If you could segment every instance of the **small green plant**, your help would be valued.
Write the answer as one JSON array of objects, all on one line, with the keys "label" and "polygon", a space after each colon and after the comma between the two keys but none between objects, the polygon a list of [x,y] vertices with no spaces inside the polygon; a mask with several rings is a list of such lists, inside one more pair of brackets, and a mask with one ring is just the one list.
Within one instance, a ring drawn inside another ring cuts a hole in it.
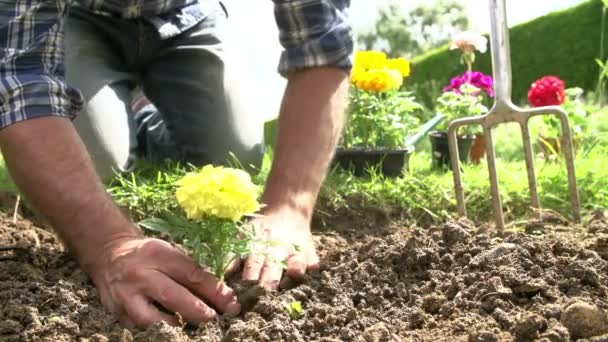
[{"label": "small green plant", "polygon": [[188,173],[176,183],[175,199],[183,213],[173,213],[167,210],[159,217],[148,218],[140,221],[140,225],[147,229],[168,234],[173,239],[182,243],[199,264],[209,266],[218,279],[223,279],[226,271],[232,260],[252,254],[264,253],[265,243],[260,242],[253,226],[243,221],[245,217],[253,215],[262,207],[258,201],[260,188],[252,182],[250,176],[244,170],[207,165],[197,172]]},{"label": "small green plant", "polygon": [[302,303],[299,301],[294,301],[288,304],[283,304],[290,318],[294,319],[299,317],[303,314],[303,310]]},{"label": "small green plant", "polygon": [[353,88],[349,110],[350,116],[342,138],[343,147],[387,147],[391,148],[398,147],[403,147],[407,134],[415,129],[420,123],[418,118],[412,114],[422,109],[422,107],[409,92],[401,91],[393,91],[385,93],[373,93]]},{"label": "small green plant", "polygon": [[[445,115],[445,120],[436,128],[439,130],[447,130],[448,126],[453,120],[464,117],[481,115],[487,113],[488,109],[483,103],[484,98],[480,93],[480,89],[470,84],[464,83],[459,88],[460,92],[452,91],[445,91],[437,100],[437,111]],[[480,127],[472,125],[468,125],[460,128],[458,134],[461,135],[473,134],[479,131]]]}]

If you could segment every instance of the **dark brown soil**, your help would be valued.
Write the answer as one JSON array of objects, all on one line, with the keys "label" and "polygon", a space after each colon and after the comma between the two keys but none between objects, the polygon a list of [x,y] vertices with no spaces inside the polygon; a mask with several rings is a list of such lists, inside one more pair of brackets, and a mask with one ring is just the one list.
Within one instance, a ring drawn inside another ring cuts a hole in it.
[{"label": "dark brown soil", "polygon": [[[178,328],[158,324],[144,331],[122,330],[99,304],[95,289],[70,257],[65,254],[54,235],[25,221],[13,224],[8,216],[0,214],[0,341],[362,341],[466,341],[479,342],[502,341],[608,341],[608,325],[606,314],[608,307],[608,221],[599,216],[583,227],[556,225],[530,224],[521,231],[498,238],[486,226],[478,227],[463,220],[428,228],[404,227],[371,213],[365,217],[354,215],[350,218],[317,226],[318,245],[323,258],[323,267],[304,284],[284,283],[287,288],[275,293],[263,294],[248,312],[238,318],[227,318],[195,328]],[[298,300],[303,306],[302,316],[291,317],[285,307]]]}]

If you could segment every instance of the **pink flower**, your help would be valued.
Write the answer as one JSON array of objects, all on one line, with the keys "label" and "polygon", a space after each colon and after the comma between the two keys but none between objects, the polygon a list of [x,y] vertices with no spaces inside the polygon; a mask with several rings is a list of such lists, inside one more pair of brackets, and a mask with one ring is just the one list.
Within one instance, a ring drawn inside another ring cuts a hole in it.
[{"label": "pink flower", "polygon": [[465,31],[457,34],[453,37],[452,42],[450,48],[451,50],[455,49],[459,49],[466,53],[471,53],[477,50],[482,53],[485,53],[487,49],[487,39],[483,35],[473,32],[469,31]]},{"label": "pink flower", "polygon": [[478,71],[468,72],[468,71],[463,74],[455,77],[451,79],[450,85],[444,88],[443,87],[443,91],[454,91],[460,94],[460,89],[463,84],[470,84],[484,91],[491,97],[495,95],[493,87],[493,77]]}]

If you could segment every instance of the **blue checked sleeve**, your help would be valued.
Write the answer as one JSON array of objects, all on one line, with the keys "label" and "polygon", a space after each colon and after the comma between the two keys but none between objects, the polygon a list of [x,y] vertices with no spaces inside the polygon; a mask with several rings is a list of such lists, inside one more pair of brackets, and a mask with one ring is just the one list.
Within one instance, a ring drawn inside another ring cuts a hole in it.
[{"label": "blue checked sleeve", "polygon": [[67,8],[66,0],[15,0],[15,1],[0,1],[0,129],[24,120],[46,116],[57,116],[73,118],[83,105],[83,101],[81,93],[67,85],[64,75],[64,42],[63,21]]},{"label": "blue checked sleeve", "polygon": [[279,39],[284,49],[280,58],[279,67],[279,73],[285,77],[289,72],[304,68],[324,66],[332,66],[344,69],[349,73],[353,63],[353,30],[348,15],[351,0],[273,0],[275,18],[279,31]]}]

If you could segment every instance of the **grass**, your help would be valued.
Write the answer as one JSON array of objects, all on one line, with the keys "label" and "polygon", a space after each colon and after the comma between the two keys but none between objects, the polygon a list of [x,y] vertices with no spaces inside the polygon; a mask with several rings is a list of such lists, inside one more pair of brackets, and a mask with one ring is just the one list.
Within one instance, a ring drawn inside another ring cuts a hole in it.
[{"label": "grass", "polygon": [[[451,172],[437,172],[430,169],[431,160],[427,143],[423,142],[420,150],[413,155],[410,161],[410,171],[399,178],[385,178],[376,173],[366,178],[358,178],[343,170],[335,169],[330,172],[320,194],[319,203],[321,210],[333,212],[343,209],[379,208],[391,212],[396,211],[413,222],[424,225],[442,221],[456,213],[456,205]],[[135,220],[156,216],[167,209],[174,210],[178,208],[174,195],[176,181],[193,167],[170,163],[158,166],[140,162],[136,172],[118,176],[107,184],[107,189],[117,203],[129,211]],[[582,207],[586,214],[595,210],[608,208],[608,155],[608,108],[604,108],[594,119],[594,137],[589,137],[586,148],[580,149],[576,159],[577,177]],[[518,127],[506,125],[496,130],[496,141],[501,192],[506,219],[512,221],[524,219],[531,212],[527,178]],[[544,208],[555,210],[566,216],[570,216],[570,203],[566,169],[563,162],[549,162],[538,159],[536,165],[541,202]],[[493,215],[487,168],[483,163],[479,165],[465,165],[463,176],[469,217],[478,221],[491,220]],[[0,160],[0,190],[16,193],[16,189],[12,183],[2,160]],[[268,153],[265,158],[262,168],[254,177],[255,183],[264,184],[270,169],[272,154]]]},{"label": "grass", "polygon": [[[388,209],[404,210],[409,218],[416,223],[425,224],[439,222],[454,215],[456,208],[452,172],[440,173],[430,170],[430,156],[424,152],[412,157],[410,172],[399,178],[385,178],[377,174],[365,179],[359,179],[348,173],[336,170],[331,173],[321,195],[321,201],[334,208],[347,207],[354,202],[359,206],[368,206]],[[608,160],[608,150],[597,149],[586,155],[579,155],[576,160],[578,185],[584,211],[588,212],[601,208],[608,208],[608,171],[604,166]],[[526,170],[523,162],[507,161],[503,159],[498,161],[500,187],[505,215],[508,220],[523,220],[531,210]],[[567,179],[567,173],[564,163],[546,162],[538,160],[537,165],[537,176],[541,201],[544,208],[558,211],[566,217],[571,211]],[[493,214],[487,165],[483,163],[479,165],[465,165],[463,175],[466,201],[469,217],[478,221],[486,221],[491,219]]]},{"label": "grass", "polygon": [[[366,178],[359,178],[346,171],[334,169],[330,172],[320,194],[319,203],[323,209],[332,212],[343,209],[355,209],[370,207],[399,212],[414,223],[425,225],[442,221],[455,215],[456,205],[451,172],[439,172],[431,170],[429,152],[423,151],[414,154],[410,161],[411,171],[398,178],[385,178],[376,173]],[[178,208],[173,195],[176,182],[189,168],[178,165],[165,165],[159,169],[146,165],[135,173],[119,176],[107,188],[120,205],[124,206],[138,219],[156,215],[163,210]],[[498,160],[500,186],[506,220],[523,220],[531,212],[527,176],[521,152],[515,147],[519,138],[513,132],[513,127],[507,127],[497,133],[497,155],[504,157]],[[608,145],[602,144],[579,152],[576,159],[577,177],[582,207],[586,213],[602,208],[608,208],[608,153]],[[566,169],[563,161],[545,161],[538,158],[536,165],[540,196],[543,208],[555,210],[568,217],[571,212]],[[483,163],[479,165],[465,165],[463,175],[468,213],[470,218],[479,221],[487,221],[492,219],[493,214],[487,165]],[[253,179],[259,184],[263,184],[268,174],[271,156],[267,155],[261,171]]]},{"label": "grass", "polygon": [[[173,211],[179,209],[174,194],[176,187],[176,182],[188,172],[196,169],[191,165],[184,165],[168,162],[159,166],[139,161],[135,171],[127,174],[119,174],[107,184],[107,190],[119,205],[129,211],[134,219],[138,221],[149,217],[158,216],[167,209]],[[263,184],[270,169],[272,154],[266,153],[260,172],[254,175],[253,179],[256,184]],[[243,167],[236,161],[232,163],[232,167]]]},{"label": "grass", "polygon": [[[339,170],[333,170],[330,174],[321,194],[321,203],[335,209],[352,206],[365,207],[369,206],[404,212],[412,221],[421,224],[428,224],[442,221],[456,213],[456,203],[453,185],[453,176],[451,172],[440,173],[430,169],[431,159],[428,144],[422,144],[420,152],[415,152],[410,161],[410,171],[399,178],[384,178],[377,173],[365,179],[357,178],[350,174]],[[608,157],[608,107],[595,111],[590,122],[589,133],[582,147],[577,150],[575,161],[577,180],[583,214],[608,207]],[[523,158],[523,145],[518,124],[500,125],[494,132],[501,195],[506,219],[512,221],[524,220],[532,210],[526,168]],[[537,179],[541,204],[543,208],[557,211],[568,218],[571,214],[567,172],[564,160],[547,161],[537,157],[535,161]],[[493,219],[493,214],[488,169],[485,161],[479,165],[464,165],[463,180],[467,208],[469,217],[477,221],[487,221]],[[539,118],[535,118],[531,125],[537,124]]]},{"label": "grass", "polygon": [[108,183],[107,187],[108,191],[119,205],[128,210],[136,221],[159,215],[166,210],[175,211],[178,207],[174,194],[176,182],[192,168],[191,166],[185,166],[173,163],[167,163],[159,167],[145,162],[140,162],[137,166],[136,171],[128,174],[118,175]]}]

